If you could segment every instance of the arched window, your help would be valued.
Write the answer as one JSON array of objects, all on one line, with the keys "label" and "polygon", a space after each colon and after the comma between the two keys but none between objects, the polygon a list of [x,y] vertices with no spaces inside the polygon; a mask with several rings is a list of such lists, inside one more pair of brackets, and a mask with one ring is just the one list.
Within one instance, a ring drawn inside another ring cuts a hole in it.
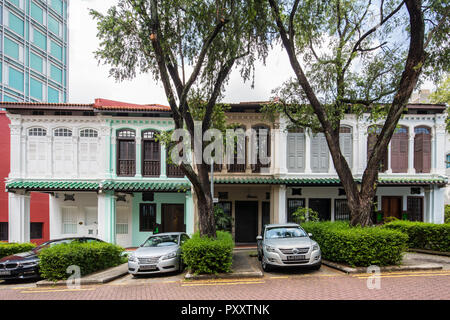
[{"label": "arched window", "polygon": [[[380,126],[372,126],[368,128],[367,150],[367,160],[368,162],[372,153],[377,140],[379,134],[380,134],[382,127]],[[385,172],[388,168],[388,150],[386,147],[386,149],[379,167],[379,172]]]},{"label": "arched window", "polygon": [[[431,170],[431,128],[424,126],[421,126],[414,128],[415,133],[414,144],[414,167],[417,173],[429,173]],[[447,162],[447,168],[449,165]]]},{"label": "arched window", "polygon": [[352,128],[347,126],[343,126],[341,127],[340,128],[340,133],[339,137],[340,141],[340,147],[341,151],[347,162],[350,168],[352,168],[353,162],[353,145],[352,132]]},{"label": "arched window", "polygon": [[154,177],[159,177],[161,168],[161,152],[160,143],[156,139],[156,131],[151,130],[143,132],[142,136],[143,140],[142,145],[142,160],[143,176]]},{"label": "arched window", "polygon": [[71,137],[72,135],[72,130],[64,128],[58,128],[54,130],[54,136],[57,137]]},{"label": "arched window", "polygon": [[136,160],[135,131],[130,129],[122,129],[117,132],[117,176],[134,176],[136,172]]},{"label": "arched window", "polygon": [[84,129],[80,131],[80,137],[83,138],[94,138],[98,137],[98,132],[96,130],[92,129]]},{"label": "arched window", "polygon": [[391,140],[391,168],[393,173],[406,173],[408,170],[408,151],[409,141],[408,128],[403,126],[395,130]]},{"label": "arched window", "polygon": [[287,139],[287,168],[289,172],[304,172],[305,166],[305,134],[303,128],[299,128],[295,129],[288,130]]},{"label": "arched window", "polygon": [[28,131],[28,135],[31,136],[46,136],[46,130],[42,128],[30,128]]}]

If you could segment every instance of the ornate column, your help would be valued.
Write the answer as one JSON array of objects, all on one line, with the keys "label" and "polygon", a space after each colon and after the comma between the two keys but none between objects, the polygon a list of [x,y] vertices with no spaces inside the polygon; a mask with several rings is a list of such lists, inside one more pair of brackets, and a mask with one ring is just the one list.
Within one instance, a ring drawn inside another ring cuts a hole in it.
[{"label": "ornate column", "polygon": [[138,130],[139,134],[139,135],[137,135],[135,139],[136,143],[136,172],[135,177],[140,178],[142,178],[142,151],[142,137],[140,136],[140,130]]},{"label": "ornate column", "polygon": [[73,171],[72,178],[76,178],[80,176],[79,169],[79,131],[74,129],[72,131],[72,141],[73,149],[72,147],[73,153],[72,161],[73,163]]},{"label": "ornate column", "polygon": [[[22,170],[21,165],[23,162],[21,155],[23,148],[23,140],[21,143],[21,134],[22,128],[21,124],[11,119],[10,130],[10,144],[11,148],[10,155],[10,173],[9,178],[19,178]],[[7,156],[9,155],[4,155]]]},{"label": "ornate column", "polygon": [[305,174],[309,174],[312,173],[311,166],[311,132],[309,129],[305,129]]},{"label": "ornate column", "polygon": [[409,136],[408,155],[408,174],[415,174],[416,172],[415,168],[414,167],[414,146],[415,136],[414,127],[409,127]]},{"label": "ornate column", "polygon": [[27,194],[9,193],[9,221],[8,225],[9,229],[9,242],[15,242],[22,243],[30,241],[30,196]]},{"label": "ornate column", "polygon": [[390,162],[392,162],[391,151],[391,141],[388,145],[388,171],[387,169],[386,173],[390,174],[392,173],[392,169],[391,167],[392,163]]}]

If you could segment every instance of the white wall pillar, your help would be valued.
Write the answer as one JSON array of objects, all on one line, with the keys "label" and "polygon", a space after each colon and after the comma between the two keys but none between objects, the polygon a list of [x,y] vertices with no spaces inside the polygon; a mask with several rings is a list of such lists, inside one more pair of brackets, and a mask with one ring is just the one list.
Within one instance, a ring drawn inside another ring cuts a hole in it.
[{"label": "white wall pillar", "polygon": [[329,166],[328,173],[330,174],[334,174],[336,173],[334,164],[333,159],[330,151],[329,153]]},{"label": "white wall pillar", "polygon": [[353,128],[352,126],[352,140],[353,144],[352,157],[352,168],[353,175],[357,175],[359,166],[360,159],[362,156],[360,152],[359,145],[359,137],[358,126],[354,126]]},{"label": "white wall pillar", "polygon": [[21,172],[21,165],[23,162],[21,153],[23,148],[21,141],[21,124],[13,124],[13,120],[11,120],[10,129],[10,144],[11,148],[10,153],[10,171],[9,178],[20,178]]},{"label": "white wall pillar", "polygon": [[414,167],[414,144],[415,136],[414,127],[409,127],[409,137],[408,156],[408,174],[414,174],[417,172],[416,171]]},{"label": "white wall pillar", "polygon": [[139,131],[138,129],[139,135],[137,135],[135,139],[136,145],[136,153],[135,151],[136,157],[136,173],[135,177],[140,178],[142,177],[142,158],[143,156],[141,150],[142,152],[142,139],[140,135],[140,129]]},{"label": "white wall pillar", "polygon": [[445,188],[441,188],[437,186],[433,186],[431,195],[433,198],[433,206],[432,217],[431,222],[434,223],[443,224],[445,219],[444,210],[445,210],[444,201],[445,194],[444,193]]},{"label": "white wall pillar", "polygon": [[98,238],[107,242],[116,243],[116,198],[113,191],[106,191],[106,192],[98,194],[98,207],[97,205],[98,213]]},{"label": "white wall pillar", "polygon": [[30,196],[12,193],[9,193],[9,225],[8,223],[9,231],[9,242],[16,242],[21,243],[30,241]]},{"label": "white wall pillar", "polygon": [[275,146],[275,152],[272,158],[275,159],[275,168],[274,173],[285,174],[287,173],[287,133],[281,125],[279,129],[275,129],[275,137],[274,142]]},{"label": "white wall pillar", "polygon": [[389,174],[392,173],[392,165],[391,148],[391,141],[388,145],[388,170],[385,172]]},{"label": "white wall pillar", "polygon": [[62,217],[61,208],[57,197],[50,194],[49,199],[49,221],[50,239],[55,239],[60,237],[62,233]]},{"label": "white wall pillar", "polygon": [[186,233],[191,236],[194,234],[194,206],[192,192],[187,190],[186,194],[185,207],[185,215]]},{"label": "white wall pillar", "polygon": [[358,167],[357,171],[360,175],[361,174],[363,173],[368,161],[367,156],[367,146],[368,132],[367,134],[368,126],[366,125],[362,125],[358,126],[358,134],[359,138],[358,145],[358,153],[355,152],[356,156],[358,159]]},{"label": "white wall pillar", "polygon": [[310,130],[306,129],[305,130],[305,174],[312,173],[311,166],[311,136],[312,134]]},{"label": "white wall pillar", "polygon": [[286,197],[287,193],[287,189],[285,185],[281,185],[279,186],[278,195],[278,223],[286,223],[287,221],[287,211],[286,213],[287,199]]},{"label": "white wall pillar", "polygon": [[441,124],[436,126],[435,135],[436,136],[435,141],[435,150],[433,154],[435,155],[435,173],[445,175],[446,171],[446,154],[445,149],[446,137],[445,124]]}]

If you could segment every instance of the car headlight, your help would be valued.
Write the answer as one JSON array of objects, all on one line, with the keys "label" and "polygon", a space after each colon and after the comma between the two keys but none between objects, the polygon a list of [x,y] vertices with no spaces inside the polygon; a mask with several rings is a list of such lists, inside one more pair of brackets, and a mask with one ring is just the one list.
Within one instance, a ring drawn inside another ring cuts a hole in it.
[{"label": "car headlight", "polygon": [[162,260],[165,260],[173,258],[177,256],[177,251],[172,251],[174,252],[171,252],[168,254],[162,257]]},{"label": "car headlight", "polygon": [[135,255],[133,254],[129,254],[128,257],[128,261],[131,262],[137,262],[137,259]]},{"label": "car headlight", "polygon": [[320,249],[318,244],[315,244],[313,247],[313,251],[316,251]]},{"label": "car headlight", "polygon": [[266,245],[265,247],[266,251],[271,252],[276,252],[274,247],[273,247]]}]

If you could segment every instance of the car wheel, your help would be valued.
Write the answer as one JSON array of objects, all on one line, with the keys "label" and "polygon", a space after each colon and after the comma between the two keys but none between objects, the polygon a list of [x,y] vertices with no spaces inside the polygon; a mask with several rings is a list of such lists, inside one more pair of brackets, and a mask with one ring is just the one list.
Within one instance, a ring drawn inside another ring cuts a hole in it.
[{"label": "car wheel", "polygon": [[138,279],[139,277],[139,275],[135,274],[134,274],[131,276],[135,279]]},{"label": "car wheel", "polygon": [[267,263],[264,257],[265,256],[262,256],[261,261],[261,266],[264,272],[268,272],[272,269],[271,268],[270,264]]},{"label": "car wheel", "polygon": [[310,268],[313,270],[319,270],[321,267],[321,263],[319,263],[319,264],[312,267]]},{"label": "car wheel", "polygon": [[180,257],[179,264],[179,271],[180,273],[184,271],[184,264],[181,258]]}]

